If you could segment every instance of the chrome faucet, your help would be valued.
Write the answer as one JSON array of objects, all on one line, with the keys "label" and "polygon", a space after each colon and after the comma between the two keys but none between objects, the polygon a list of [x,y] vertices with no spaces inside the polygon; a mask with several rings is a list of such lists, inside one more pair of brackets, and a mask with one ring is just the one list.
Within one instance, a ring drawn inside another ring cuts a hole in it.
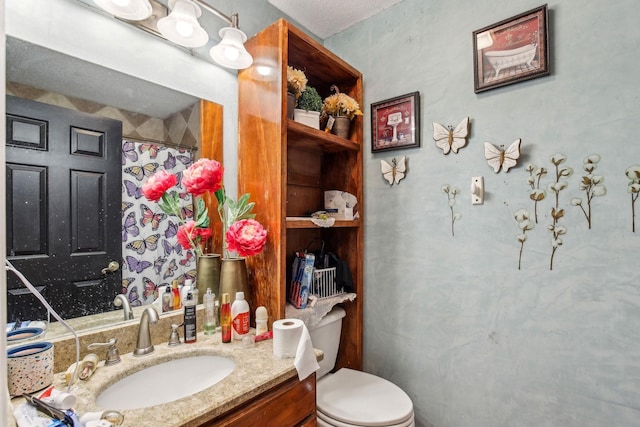
[{"label": "chrome faucet", "polygon": [[134,318],[134,315],[131,307],[129,302],[127,298],[124,294],[118,294],[115,298],[113,302],[116,307],[120,307],[121,306],[123,307],[124,315],[124,321],[129,320]]},{"label": "chrome faucet", "polygon": [[159,315],[153,306],[149,306],[144,311],[140,319],[140,323],[139,327],[136,347],[133,353],[136,356],[145,355],[154,352],[154,347],[151,340],[149,325],[151,323],[156,324],[159,320]]}]

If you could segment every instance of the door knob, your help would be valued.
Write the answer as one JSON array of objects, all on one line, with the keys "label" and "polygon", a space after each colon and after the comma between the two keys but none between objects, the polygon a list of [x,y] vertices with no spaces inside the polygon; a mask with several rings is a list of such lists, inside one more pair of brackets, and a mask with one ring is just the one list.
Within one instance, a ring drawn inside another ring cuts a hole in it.
[{"label": "door knob", "polygon": [[116,261],[111,261],[108,265],[108,266],[102,269],[101,272],[104,276],[105,275],[108,273],[117,271],[119,268],[119,263]]}]

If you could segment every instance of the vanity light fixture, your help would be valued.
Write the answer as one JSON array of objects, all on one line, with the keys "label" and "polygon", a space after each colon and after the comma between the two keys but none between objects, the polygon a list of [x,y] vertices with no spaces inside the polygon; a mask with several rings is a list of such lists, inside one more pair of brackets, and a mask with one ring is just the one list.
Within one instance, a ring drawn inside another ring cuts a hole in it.
[{"label": "vanity light fixture", "polygon": [[128,20],[143,20],[148,18],[152,12],[152,7],[149,0],[94,0],[99,6],[108,12],[120,18]]},{"label": "vanity light fixture", "polygon": [[205,9],[230,25],[219,30],[219,34],[222,39],[219,44],[210,49],[210,56],[217,63],[225,67],[235,69],[243,69],[248,67],[253,63],[253,59],[243,45],[248,36],[238,28],[238,13],[233,13],[230,17],[222,13],[208,4],[203,0],[169,0],[168,7],[172,13],[164,14],[168,9],[155,0],[94,0],[101,8],[130,24],[135,25],[151,33],[188,48],[197,48],[205,45],[209,39],[207,32],[199,25],[198,18],[202,13],[201,9]]},{"label": "vanity light fixture", "polygon": [[207,33],[200,25],[197,18],[201,16],[201,11],[200,7],[190,0],[169,0],[168,6],[171,11],[169,15],[159,20],[157,24],[159,32],[167,39],[179,45],[187,47],[199,47],[203,46],[208,42],[209,38]]},{"label": "vanity light fixture", "polygon": [[235,27],[225,27],[220,30],[219,34],[222,38],[221,42],[217,45],[211,48],[210,53],[211,57],[219,64],[229,68],[240,69],[248,68],[252,64],[253,60],[252,56],[248,53],[244,47],[244,43],[247,38],[244,32]]},{"label": "vanity light fixture", "polygon": [[241,69],[248,68],[253,62],[253,57],[245,50],[244,43],[247,39],[247,35],[238,28],[238,14],[234,13],[229,17],[210,6],[202,0],[194,0],[204,8],[228,23],[231,26],[222,28],[218,33],[222,39],[219,44],[210,49],[210,56],[219,64],[228,68],[237,69]]}]

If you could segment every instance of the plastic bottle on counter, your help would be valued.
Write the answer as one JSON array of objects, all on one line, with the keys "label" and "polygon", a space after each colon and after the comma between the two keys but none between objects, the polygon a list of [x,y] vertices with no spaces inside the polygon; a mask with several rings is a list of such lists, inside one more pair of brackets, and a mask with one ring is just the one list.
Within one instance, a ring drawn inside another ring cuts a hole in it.
[{"label": "plastic bottle on counter", "polygon": [[189,291],[186,296],[186,300],[184,302],[184,343],[193,343],[197,341],[196,310],[196,302],[193,297],[193,294]]},{"label": "plastic bottle on counter", "polygon": [[[185,279],[184,284],[180,289],[180,295],[181,301],[184,305],[184,301],[186,301],[187,293],[191,290],[193,281],[191,280],[193,279]],[[198,300],[194,298],[196,302]]]},{"label": "plastic bottle on counter", "polygon": [[249,333],[250,325],[250,320],[249,305],[244,296],[244,292],[236,292],[236,297],[231,307],[232,327],[233,340],[240,340]]},{"label": "plastic bottle on counter", "polygon": [[182,304],[181,305],[180,291],[178,287],[178,281],[173,279],[172,283],[172,287],[171,289],[173,297],[172,302],[172,307],[174,310],[179,309],[181,308]]},{"label": "plastic bottle on counter", "polygon": [[231,343],[231,328],[232,330],[231,321],[231,309],[230,298],[228,293],[223,293],[221,297],[220,318],[222,341],[224,343]]},{"label": "plastic bottle on counter", "polygon": [[268,324],[267,326],[268,315],[266,307],[260,305],[256,310],[255,316],[256,326],[256,335],[259,335],[263,333],[268,332]]},{"label": "plastic bottle on counter", "polygon": [[173,297],[170,286],[168,285],[167,285],[162,295],[162,312],[167,312],[173,310]]},{"label": "plastic bottle on counter", "polygon": [[215,303],[215,294],[212,293],[210,288],[207,288],[207,292],[203,296],[203,302],[205,311],[204,328],[204,333],[207,335],[211,335],[215,334],[216,330]]}]

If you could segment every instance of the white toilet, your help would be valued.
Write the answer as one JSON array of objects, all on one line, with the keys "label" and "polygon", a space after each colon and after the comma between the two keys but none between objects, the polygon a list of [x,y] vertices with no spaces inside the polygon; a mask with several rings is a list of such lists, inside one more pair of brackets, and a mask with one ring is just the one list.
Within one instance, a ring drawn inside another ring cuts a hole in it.
[{"label": "white toilet", "polygon": [[317,426],[325,427],[415,427],[412,401],[407,394],[396,385],[382,378],[360,371],[343,368],[332,374],[328,373],[334,368],[339,346],[342,322],[345,312],[341,307],[335,307],[317,326],[309,331],[314,348],[324,351],[324,358],[320,363],[320,368],[317,372]]}]

